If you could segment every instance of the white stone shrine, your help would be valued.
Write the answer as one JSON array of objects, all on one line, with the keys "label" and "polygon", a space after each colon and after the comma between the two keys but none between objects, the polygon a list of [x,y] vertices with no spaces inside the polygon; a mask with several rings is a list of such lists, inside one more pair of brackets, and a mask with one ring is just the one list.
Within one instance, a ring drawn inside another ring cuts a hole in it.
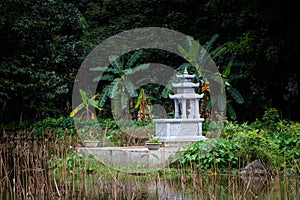
[{"label": "white stone shrine", "polygon": [[170,99],[174,99],[175,113],[174,119],[155,119],[153,120],[156,126],[156,131],[155,135],[160,138],[161,141],[165,143],[168,142],[188,142],[202,140],[206,138],[202,134],[202,123],[205,119],[200,117],[199,108],[199,101],[203,96],[205,94],[196,94],[194,88],[199,87],[199,83],[193,83],[192,79],[196,76],[188,74],[187,69],[185,69],[183,74],[175,76],[179,78],[179,82],[171,84],[175,90],[176,88],[176,94],[173,95],[169,94]]}]

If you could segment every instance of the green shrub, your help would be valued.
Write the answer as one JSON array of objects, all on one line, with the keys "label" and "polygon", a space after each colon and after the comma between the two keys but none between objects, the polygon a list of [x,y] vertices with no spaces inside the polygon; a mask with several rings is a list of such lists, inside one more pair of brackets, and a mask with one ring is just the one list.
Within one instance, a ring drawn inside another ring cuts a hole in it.
[{"label": "green shrub", "polygon": [[190,165],[194,166],[200,170],[205,171],[209,169],[215,171],[223,171],[228,168],[229,164],[232,167],[236,167],[238,159],[237,154],[238,149],[236,145],[230,141],[222,138],[217,138],[215,139],[211,139],[199,141],[188,147],[186,151],[182,154],[178,161],[184,165]]},{"label": "green shrub", "polygon": [[73,119],[69,117],[52,118],[48,117],[40,121],[38,121],[34,123],[30,126],[30,130],[35,130],[33,136],[34,137],[47,137],[51,135],[49,134],[54,134],[55,136],[60,137],[66,135],[71,135],[75,133],[75,128]]},{"label": "green shrub", "polygon": [[228,172],[229,169],[235,171],[245,166],[252,161],[256,159],[261,159],[272,168],[274,169],[280,157],[279,145],[268,137],[266,131],[262,129],[258,129],[254,126],[248,125],[247,123],[239,124],[231,122],[227,122],[223,130],[222,137],[224,138],[209,139],[197,142],[189,146],[184,153],[183,153],[178,161],[182,164],[195,166],[204,171],[211,170],[217,172]]},{"label": "green shrub", "polygon": [[273,143],[277,144],[279,149],[279,153],[281,157],[280,162],[280,166],[281,168],[286,170],[290,173],[299,173],[300,171],[300,123],[293,122],[289,122],[284,120],[284,121],[277,122],[274,126],[274,130],[270,131],[268,134],[269,139],[272,140]]}]

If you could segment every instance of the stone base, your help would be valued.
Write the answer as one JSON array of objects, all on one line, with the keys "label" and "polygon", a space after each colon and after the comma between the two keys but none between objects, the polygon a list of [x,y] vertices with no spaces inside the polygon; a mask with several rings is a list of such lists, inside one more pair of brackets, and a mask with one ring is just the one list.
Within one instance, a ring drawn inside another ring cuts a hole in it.
[{"label": "stone base", "polygon": [[159,136],[159,137],[161,141],[161,142],[165,143],[169,142],[167,143],[189,143],[197,141],[206,139],[206,137],[204,136],[171,136],[167,137],[163,136]]},{"label": "stone base", "polygon": [[192,142],[201,140],[206,139],[205,136],[202,136],[202,122],[204,121],[203,117],[198,119],[155,119],[153,120],[156,125],[156,131],[155,135],[161,139],[161,142]]},{"label": "stone base", "polygon": [[131,170],[133,171],[143,169],[160,167],[164,167],[169,165],[175,159],[177,155],[176,153],[185,150],[178,146],[166,147],[162,147],[157,150],[149,150],[144,146],[132,146],[128,147],[105,147],[85,148],[87,147],[78,148],[77,151],[83,153],[87,156],[90,154],[94,155],[96,160],[103,162],[107,165],[122,169]]}]

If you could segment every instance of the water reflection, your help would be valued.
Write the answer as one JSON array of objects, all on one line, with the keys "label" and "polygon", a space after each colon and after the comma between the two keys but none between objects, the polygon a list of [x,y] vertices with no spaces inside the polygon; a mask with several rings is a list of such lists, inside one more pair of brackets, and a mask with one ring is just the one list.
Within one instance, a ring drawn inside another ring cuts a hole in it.
[{"label": "water reflection", "polygon": [[[116,186],[111,185],[110,187],[106,187],[105,195],[99,199],[132,199],[181,200],[207,199],[211,200],[218,199],[247,199],[260,199],[264,200],[269,199],[300,199],[300,188],[295,186],[299,185],[299,177],[289,177],[288,181],[283,177],[276,176],[271,179],[264,177],[242,177],[230,175],[222,176],[208,176],[196,175],[187,180],[184,180],[180,177],[169,179],[158,179],[154,180],[150,179],[130,178]],[[118,190],[113,192],[113,188]],[[115,192],[115,196],[111,196]]]}]

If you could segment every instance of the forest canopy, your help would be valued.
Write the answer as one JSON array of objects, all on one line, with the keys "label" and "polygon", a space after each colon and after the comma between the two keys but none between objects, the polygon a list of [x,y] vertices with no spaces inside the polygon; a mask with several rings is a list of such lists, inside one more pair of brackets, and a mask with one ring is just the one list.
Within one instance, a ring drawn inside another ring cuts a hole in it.
[{"label": "forest canopy", "polygon": [[[71,101],[72,87],[77,71],[84,59],[93,48],[109,37],[126,30],[143,27],[160,27],[172,29],[193,37],[203,45],[216,35],[218,36],[212,45],[212,50],[222,46],[227,49],[225,54],[214,62],[222,69],[232,60],[231,77],[239,77],[232,80],[231,85],[243,96],[244,102],[240,104],[236,102],[231,103],[238,120],[245,121],[261,117],[266,107],[274,107],[280,110],[282,117],[294,120],[299,120],[300,113],[299,96],[299,75],[297,71],[299,51],[299,8],[288,1],[273,0],[275,1],[233,0],[226,1],[212,0],[199,1],[195,0],[180,0],[170,1],[154,0],[150,1],[140,0],[136,1],[124,0],[80,0],[76,1],[60,0],[34,1],[28,0],[1,0],[0,5],[0,78],[0,117],[1,123],[16,123],[54,116],[68,115],[71,111]],[[151,54],[147,57],[143,57],[144,61],[154,61],[158,62],[164,57],[173,68],[178,67],[176,61],[172,61],[172,57]]]}]

